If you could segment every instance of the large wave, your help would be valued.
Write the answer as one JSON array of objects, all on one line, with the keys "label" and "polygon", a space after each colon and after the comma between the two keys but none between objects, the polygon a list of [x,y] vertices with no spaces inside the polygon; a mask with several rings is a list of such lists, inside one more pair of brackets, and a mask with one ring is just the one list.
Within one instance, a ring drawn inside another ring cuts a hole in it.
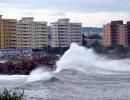
[{"label": "large wave", "polygon": [[130,60],[128,59],[120,60],[108,59],[108,58],[104,56],[100,56],[95,53],[92,49],[88,49],[84,47],[78,45],[74,43],[69,47],[71,48],[67,51],[65,53],[61,58],[56,64],[57,65],[57,69],[56,72],[58,72],[64,69],[72,69],[79,70],[87,74],[96,73],[105,73],[103,74],[110,72],[110,73],[119,72],[130,71]]},{"label": "large wave", "polygon": [[[95,53],[92,49],[88,49],[84,47],[78,45],[74,43],[70,46],[70,47],[60,59],[56,64],[57,68],[56,71],[49,71],[43,68],[38,68],[31,72],[29,76],[21,76],[20,78],[25,80],[26,83],[40,81],[46,81],[51,79],[54,75],[54,74],[58,73],[63,70],[66,69],[79,70],[86,74],[95,74],[93,73],[100,74],[108,74],[125,73],[130,72],[130,59],[116,60],[110,59],[104,56],[100,56]],[[19,80],[19,76],[0,76],[0,81],[1,79],[6,80],[17,80],[17,77]]]}]

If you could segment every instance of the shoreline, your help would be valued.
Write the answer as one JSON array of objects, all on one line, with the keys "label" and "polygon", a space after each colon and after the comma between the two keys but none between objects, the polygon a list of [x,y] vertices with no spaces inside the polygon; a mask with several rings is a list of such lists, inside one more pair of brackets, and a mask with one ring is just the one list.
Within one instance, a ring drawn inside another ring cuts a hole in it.
[{"label": "shoreline", "polygon": [[17,75],[15,74],[20,75],[29,75],[31,71],[39,67],[46,67],[50,69],[50,70],[54,70],[56,69],[55,62],[56,64],[56,60],[54,59],[49,59],[41,58],[43,59],[39,58],[37,59],[30,59],[18,62],[8,61],[1,63],[0,64],[0,74],[5,75]]}]

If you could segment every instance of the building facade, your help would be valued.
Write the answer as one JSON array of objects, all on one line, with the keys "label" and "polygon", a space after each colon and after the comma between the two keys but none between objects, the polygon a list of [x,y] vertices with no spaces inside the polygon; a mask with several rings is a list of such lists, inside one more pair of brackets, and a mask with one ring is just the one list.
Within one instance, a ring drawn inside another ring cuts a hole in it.
[{"label": "building facade", "polygon": [[34,18],[32,17],[25,17],[23,18],[21,19],[23,20],[19,20],[17,24],[17,48],[20,49],[22,48],[31,49],[33,48],[40,49],[44,47],[48,46],[48,33],[47,26],[47,22],[34,21]]},{"label": "building facade", "polygon": [[17,30],[16,32],[17,20],[15,19],[4,19],[3,20],[2,15],[0,15],[0,48],[4,48],[7,49],[12,48],[16,48],[16,36]]},{"label": "building facade", "polygon": [[128,33],[129,27],[128,29],[128,24],[123,24],[123,21],[113,21],[109,24],[107,24],[103,26],[104,31],[103,34],[103,45],[107,47],[107,46],[114,45],[124,45],[122,46],[128,47],[129,44],[128,43],[129,38],[128,37]]},{"label": "building facade", "polygon": [[117,44],[124,45],[122,46],[128,47],[128,40],[127,36],[128,38],[127,29],[127,25],[125,24],[121,24],[123,25],[118,25],[118,30],[117,28],[118,32],[117,30],[118,33],[117,38]]},{"label": "building facade", "polygon": [[103,45],[106,46],[110,46],[112,43],[111,36],[112,38],[111,29],[111,25],[109,24],[107,24],[103,26]]},{"label": "building facade", "polygon": [[127,24],[127,31],[128,37],[127,35],[128,40],[128,44],[130,47],[130,21],[128,21]]},{"label": "building facade", "polygon": [[82,43],[82,34],[81,30],[82,24],[80,23],[71,23],[70,24],[69,19],[59,19],[57,22],[51,23],[52,32],[51,33],[51,47],[69,47],[73,42],[81,45]]}]

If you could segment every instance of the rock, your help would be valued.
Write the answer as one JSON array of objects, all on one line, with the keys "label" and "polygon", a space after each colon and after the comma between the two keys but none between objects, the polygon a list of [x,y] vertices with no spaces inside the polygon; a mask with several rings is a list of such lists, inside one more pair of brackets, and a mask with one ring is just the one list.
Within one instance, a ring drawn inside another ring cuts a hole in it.
[{"label": "rock", "polygon": [[42,59],[33,59],[31,60],[22,61],[18,63],[16,63],[14,64],[13,62],[9,61],[4,63],[0,63],[0,74],[8,74],[12,75],[17,74],[28,75],[31,71],[39,66],[44,66],[42,67],[47,66],[50,68],[54,70],[55,68],[55,60],[50,59],[52,60],[46,59],[48,60]]}]

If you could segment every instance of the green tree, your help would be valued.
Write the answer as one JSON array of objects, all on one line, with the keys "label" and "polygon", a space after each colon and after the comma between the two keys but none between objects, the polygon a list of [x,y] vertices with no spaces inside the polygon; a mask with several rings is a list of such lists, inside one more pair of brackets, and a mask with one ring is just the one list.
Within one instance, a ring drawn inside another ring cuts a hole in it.
[{"label": "green tree", "polygon": [[98,53],[104,53],[104,49],[105,49],[101,44],[96,41],[97,42],[95,42],[90,46]]},{"label": "green tree", "polygon": [[92,35],[87,38],[89,39],[100,39],[102,38],[98,35]]},{"label": "green tree", "polygon": [[127,54],[129,50],[128,48],[123,46],[124,45],[116,45],[114,49],[117,54]]}]

